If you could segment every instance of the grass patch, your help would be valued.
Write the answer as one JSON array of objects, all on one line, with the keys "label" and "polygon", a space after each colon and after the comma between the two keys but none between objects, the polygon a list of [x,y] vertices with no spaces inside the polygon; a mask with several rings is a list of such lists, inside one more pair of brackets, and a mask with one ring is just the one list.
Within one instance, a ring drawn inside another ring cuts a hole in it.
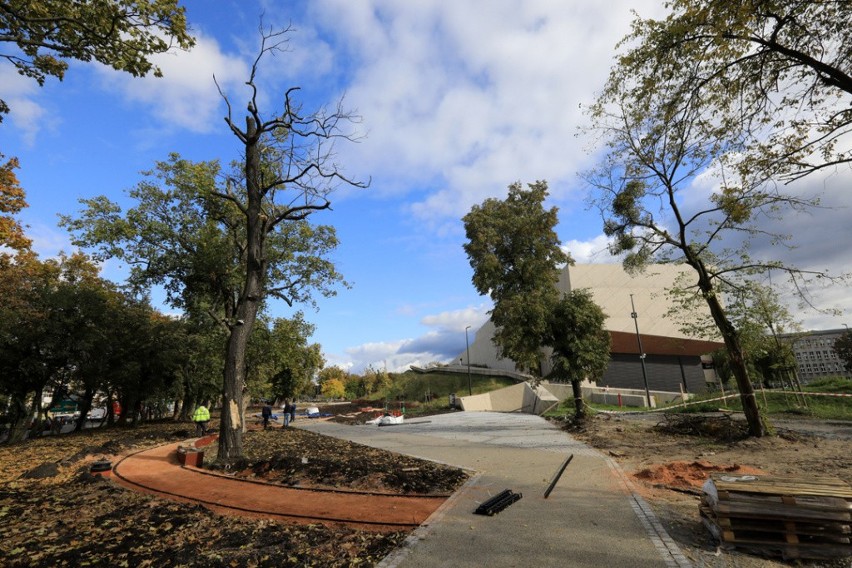
[{"label": "grass patch", "polygon": [[[790,391],[763,391],[759,389],[755,392],[761,411],[771,418],[808,418],[824,420],[837,420],[852,421],[852,398],[810,395],[806,393],[852,394],[852,380],[841,378],[832,378],[814,382],[802,388],[805,395],[799,395]],[[715,412],[720,410],[743,411],[739,397],[729,398],[723,401],[713,400],[721,396],[721,392],[711,392],[694,396],[687,407],[677,406],[679,402],[672,403],[670,411],[680,414]],[[567,400],[545,415],[550,418],[572,417],[574,414],[573,401]],[[628,411],[641,409],[594,403],[586,403],[591,413],[598,411]],[[729,395],[738,393],[735,391],[725,391]]]},{"label": "grass patch", "polygon": [[[450,393],[459,396],[468,396],[468,374],[435,372],[426,374],[409,371],[393,377],[393,381],[388,388],[370,395],[370,399],[379,400],[386,399],[390,401],[403,400],[420,402],[426,405],[432,405],[447,406]],[[481,394],[516,384],[518,382],[507,377],[489,376],[471,374],[470,381],[470,388],[473,394]],[[427,394],[431,396],[432,402],[427,401]]]}]

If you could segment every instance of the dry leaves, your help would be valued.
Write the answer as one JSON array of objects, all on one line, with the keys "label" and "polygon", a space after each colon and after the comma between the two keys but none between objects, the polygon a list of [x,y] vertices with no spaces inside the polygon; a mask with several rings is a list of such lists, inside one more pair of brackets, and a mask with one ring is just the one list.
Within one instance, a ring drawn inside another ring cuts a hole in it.
[{"label": "dry leaves", "polygon": [[[377,533],[317,525],[293,525],[273,521],[217,516],[201,506],[176,503],[126,490],[103,478],[90,476],[88,466],[92,461],[191,437],[188,426],[170,421],[131,429],[96,430],[35,440],[15,446],[0,446],[0,557],[4,566],[186,566],[225,567],[302,566],[333,567],[374,565],[400,544],[407,532]],[[348,444],[294,429],[289,431],[250,432],[245,443],[252,459],[246,461],[244,471],[305,484],[358,483],[359,478],[381,476],[383,485],[392,490],[441,492],[450,490],[465,477],[446,468],[354,444]],[[400,471],[415,466],[419,471]],[[310,458],[302,465],[302,456]]]}]

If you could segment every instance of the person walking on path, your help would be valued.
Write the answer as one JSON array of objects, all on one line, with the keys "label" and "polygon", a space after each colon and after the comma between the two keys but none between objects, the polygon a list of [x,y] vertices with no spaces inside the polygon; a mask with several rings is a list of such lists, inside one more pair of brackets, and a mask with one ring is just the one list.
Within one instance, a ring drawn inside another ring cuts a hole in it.
[{"label": "person walking on path", "polygon": [[294,422],[295,420],[297,407],[295,401],[293,401],[290,406],[290,410],[289,419],[290,423]]},{"label": "person walking on path", "polygon": [[282,407],[283,419],[284,424],[283,424],[282,428],[288,427],[290,422],[290,416],[291,408],[290,404],[289,399],[285,399],[284,404]]},{"label": "person walking on path", "polygon": [[207,427],[210,419],[210,412],[203,404],[198,406],[193,414],[192,419],[196,426],[196,434],[198,437],[206,435],[207,431]]},{"label": "person walking on path", "polygon": [[269,421],[272,415],[272,410],[271,406],[267,401],[262,408],[263,427],[265,431],[268,427]]}]

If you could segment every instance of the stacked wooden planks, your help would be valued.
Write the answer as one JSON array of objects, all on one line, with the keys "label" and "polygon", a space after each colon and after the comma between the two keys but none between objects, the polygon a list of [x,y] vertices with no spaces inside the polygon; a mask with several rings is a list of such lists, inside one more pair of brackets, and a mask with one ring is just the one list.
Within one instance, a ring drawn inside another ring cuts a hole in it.
[{"label": "stacked wooden planks", "polygon": [[724,547],[738,548],[770,555],[779,555],[786,559],[804,558],[825,559],[852,556],[852,486],[840,479],[827,477],[794,477],[714,473],[704,486],[700,507],[700,513],[703,523]]}]

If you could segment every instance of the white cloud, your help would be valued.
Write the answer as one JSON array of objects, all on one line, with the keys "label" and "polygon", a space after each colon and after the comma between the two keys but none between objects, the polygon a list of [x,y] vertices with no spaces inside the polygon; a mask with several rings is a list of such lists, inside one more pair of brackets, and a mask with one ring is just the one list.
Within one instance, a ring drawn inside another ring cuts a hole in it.
[{"label": "white cloud", "polygon": [[406,342],[406,340],[398,340],[390,342],[376,342],[366,343],[346,350],[346,354],[348,358],[346,364],[351,372],[359,373],[369,366],[380,369],[388,368],[391,371],[395,371],[399,361],[397,354],[399,350]]},{"label": "white cloud", "polygon": [[44,259],[53,258],[58,258],[60,251],[69,254],[77,249],[72,245],[69,235],[63,231],[59,231],[55,228],[39,222],[28,224],[26,232],[27,237],[32,240],[32,250],[38,254],[40,258]]},{"label": "white cloud", "polygon": [[[628,30],[631,7],[646,15],[661,10],[657,2],[576,3],[492,1],[486,9],[478,2],[450,3],[439,0],[403,3],[380,0],[353,3],[340,0],[327,0],[315,7],[315,16],[327,22],[348,22],[337,31],[358,66],[347,97],[363,116],[370,133],[364,143],[344,149],[347,164],[358,164],[362,173],[382,172],[376,187],[390,192],[429,179],[434,187],[416,201],[409,210],[421,220],[432,222],[458,217],[486,196],[505,193],[506,186],[513,181],[543,179],[554,182],[571,178],[586,160],[581,142],[575,140],[576,126],[584,121],[579,105],[592,101],[595,89],[601,87],[613,57],[615,44]],[[570,189],[563,184],[558,191]]]},{"label": "white cloud", "polygon": [[21,133],[24,143],[28,146],[33,146],[37,135],[49,119],[46,109],[36,101],[40,88],[35,80],[19,75],[11,65],[0,65],[0,96],[10,108],[10,112],[4,120],[9,120]]},{"label": "white cloud", "polygon": [[220,128],[222,101],[214,82],[214,75],[223,91],[232,98],[232,104],[239,110],[244,109],[246,92],[243,84],[248,77],[248,65],[240,57],[223,53],[215,40],[196,32],[196,46],[190,51],[178,51],[152,56],[151,61],[162,69],[163,77],[134,78],[101,65],[97,68],[108,87],[117,90],[129,101],[142,104],[164,125],[184,128],[196,132],[208,132]]},{"label": "white cloud", "polygon": [[608,251],[609,238],[602,234],[587,241],[569,240],[562,246],[563,250],[567,251],[577,264],[603,264],[620,262],[620,259],[611,255]]},{"label": "white cloud", "polygon": [[336,364],[348,368],[357,373],[369,366],[381,369],[386,368],[390,371],[399,372],[406,370],[411,365],[424,366],[432,362],[446,362],[457,355],[465,346],[465,327],[470,325],[473,332],[487,320],[490,306],[484,304],[479,306],[425,316],[421,320],[422,325],[433,328],[417,338],[392,341],[367,343],[347,349],[345,358],[331,353],[326,355],[330,365]]},{"label": "white cloud", "polygon": [[445,332],[464,332],[466,326],[470,326],[473,331],[477,329],[488,320],[488,312],[491,308],[490,304],[483,304],[476,307],[470,307],[460,310],[446,311],[438,314],[425,316],[421,320],[422,324],[430,327],[434,327]]}]

